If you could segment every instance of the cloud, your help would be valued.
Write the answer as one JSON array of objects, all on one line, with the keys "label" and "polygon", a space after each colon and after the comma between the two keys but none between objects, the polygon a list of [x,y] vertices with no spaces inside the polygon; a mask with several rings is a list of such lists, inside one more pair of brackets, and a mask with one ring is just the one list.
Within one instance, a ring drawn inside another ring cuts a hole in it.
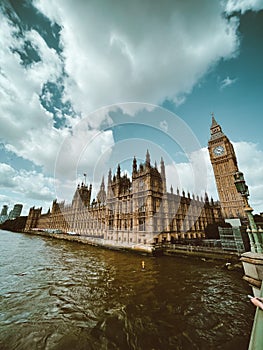
[{"label": "cloud", "polygon": [[168,130],[168,125],[166,121],[165,120],[161,120],[163,121],[160,121],[160,129],[164,131],[165,132],[169,131]]},{"label": "cloud", "polygon": [[208,152],[206,148],[203,148],[199,150],[194,152],[190,156],[190,162],[171,163],[166,165],[167,187],[169,191],[171,184],[174,190],[178,188],[181,194],[184,189],[186,194],[188,193],[204,197],[206,191],[211,197],[217,198],[217,193],[214,184],[212,169],[209,158]]},{"label": "cloud", "polygon": [[233,142],[234,149],[235,149],[238,161],[239,170],[243,172],[247,184],[249,188],[250,196],[249,202],[255,211],[259,213],[263,211],[263,186],[262,182],[263,174],[263,152],[258,145],[252,142],[247,142],[243,141],[241,142]]},{"label": "cloud", "polygon": [[93,170],[96,164],[101,157],[110,152],[110,150],[114,143],[113,135],[111,130],[101,131],[88,128],[87,121],[85,118],[77,126],[73,131],[62,143],[57,155],[55,166],[55,176],[59,178],[66,178],[74,180],[78,173],[88,172],[90,181],[92,178]]},{"label": "cloud", "polygon": [[243,14],[248,10],[259,11],[263,9],[263,0],[228,0],[226,4],[226,12],[230,14],[234,12],[238,12],[240,11],[242,15]]},{"label": "cloud", "polygon": [[15,171],[12,167],[5,163],[0,163],[0,188],[10,188],[15,187],[15,183],[13,177],[15,173]]},{"label": "cloud", "polygon": [[[24,28],[7,19],[0,9],[1,36],[0,41],[1,50],[0,65],[0,119],[1,127],[0,136],[8,150],[42,167],[45,172],[52,173],[59,148],[63,141],[72,135],[71,129],[83,119],[88,118],[90,128],[86,138],[99,132],[103,121],[111,119],[107,113],[90,113],[98,108],[118,102],[133,101],[141,101],[151,103],[160,103],[167,98],[171,99],[176,103],[181,103],[201,77],[222,57],[229,58],[235,55],[238,46],[237,23],[235,19],[227,19],[222,16],[223,9],[219,3],[203,0],[198,6],[193,0],[191,9],[182,2],[165,1],[162,6],[153,5],[151,1],[122,2],[114,5],[107,1],[95,2],[52,1],[48,2],[39,0],[32,3],[53,23],[60,25],[59,52],[48,46],[40,29]],[[54,111],[67,127],[56,128],[52,111],[48,106],[52,100],[51,93],[47,88],[48,84],[58,85],[62,104],[70,103],[69,114],[60,113],[57,106]],[[24,53],[27,44],[37,53],[38,59],[25,65],[20,52]],[[133,115],[137,112],[138,105],[122,104],[123,112]],[[101,153],[99,144],[97,150],[93,147],[94,158]],[[76,153],[68,156],[78,157]],[[207,20],[203,21],[205,15]]]},{"label": "cloud", "polygon": [[10,199],[9,196],[4,195],[0,195],[0,202],[7,203],[11,200]]},{"label": "cloud", "polygon": [[[67,126],[67,128],[58,129],[54,127],[53,115],[43,107],[39,98],[42,94],[42,90],[47,82],[56,82],[61,77],[63,68],[63,61],[55,50],[49,48],[44,40],[36,30],[30,30],[20,33],[17,26],[9,21],[0,11],[1,34],[0,43],[1,48],[0,65],[0,120],[1,126],[0,133],[0,137],[3,141],[7,150],[12,152],[19,156],[31,161],[35,164],[42,167],[45,172],[52,174],[54,170],[57,154],[64,140],[71,137],[72,131],[82,118],[76,116],[64,115]],[[74,141],[75,146],[67,156],[75,160],[84,149],[76,147],[81,143],[85,145],[93,135],[99,133],[98,127],[102,120],[109,118],[104,112],[98,113],[94,117],[86,118],[88,122],[88,131],[84,132],[78,134]],[[20,56],[16,50],[22,51],[25,43],[29,41],[39,55],[40,60],[29,65],[25,66]],[[97,151],[94,146],[91,153],[91,158],[95,161]],[[50,101],[50,94],[46,93],[45,98]],[[97,144],[99,155],[101,146]]]},{"label": "cloud", "polygon": [[3,204],[9,204],[22,203],[27,205],[24,210],[25,216],[30,206],[36,205],[43,206],[47,209],[51,204],[52,201],[55,197],[55,189],[54,178],[46,176],[44,174],[33,171],[27,171],[23,169],[17,170],[5,163],[0,163],[0,188],[2,193],[0,198],[0,202]]},{"label": "cloud", "polygon": [[263,151],[259,149],[258,145],[252,142],[246,142],[233,142],[234,147],[236,151],[238,162],[240,165],[240,169],[244,174],[247,181],[252,187],[262,182],[263,174]]},{"label": "cloud", "polygon": [[167,98],[172,100],[176,103],[181,103],[184,99],[184,95],[189,93],[201,77],[218,61],[223,57],[228,58],[235,56],[238,45],[238,38],[236,32],[238,22],[233,18],[229,20],[222,16],[223,9],[219,2],[213,2],[205,0],[198,3],[194,1],[186,4],[182,2],[166,1],[161,4],[155,4],[151,1],[141,1],[110,3],[106,1],[74,2],[69,0],[47,1],[38,0],[33,3],[38,9],[51,20],[61,26],[61,48],[67,76],[64,81],[65,85],[65,98],[70,99],[75,109],[79,112],[84,114],[99,107],[116,103],[131,101],[158,104]]},{"label": "cloud", "polygon": [[49,177],[44,176],[43,174],[32,171],[29,172],[21,169],[15,177],[15,181],[17,185],[16,192],[23,193],[24,196],[31,199],[35,199],[39,200],[50,201],[54,198],[54,179]]},{"label": "cloud", "polygon": [[51,200],[54,196],[54,178],[46,177],[41,173],[34,171],[27,171],[23,169],[16,170],[9,165],[5,163],[0,163],[0,188],[5,189],[10,188],[8,190],[16,193],[28,198],[32,198],[40,200]]},{"label": "cloud", "polygon": [[[0,122],[1,124],[0,137],[7,146],[8,150],[15,152],[16,154],[32,161],[36,164],[50,169],[57,148],[66,133],[57,131],[53,126],[52,115],[41,106],[39,98],[44,82],[49,81],[55,81],[61,73],[61,62],[54,50],[49,49],[39,34],[34,31],[27,32],[23,38],[18,32],[18,28],[8,21],[6,17],[0,12],[1,34],[0,43],[1,47],[0,66]],[[34,63],[27,67],[24,66],[18,53],[14,52],[15,49],[21,48],[26,40],[30,40],[32,44],[36,47],[41,58],[41,61]]]},{"label": "cloud", "polygon": [[237,81],[237,78],[232,79],[228,76],[220,82],[220,88],[221,90],[228,86],[232,85],[233,84]]}]

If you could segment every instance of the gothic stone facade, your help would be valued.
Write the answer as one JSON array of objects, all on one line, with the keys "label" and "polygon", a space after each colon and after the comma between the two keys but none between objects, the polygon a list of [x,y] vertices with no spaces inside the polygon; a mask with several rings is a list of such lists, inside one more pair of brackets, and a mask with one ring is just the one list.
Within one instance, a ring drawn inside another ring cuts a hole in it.
[{"label": "gothic stone facade", "polygon": [[134,157],[132,168],[132,180],[126,175],[121,175],[120,165],[113,177],[110,169],[106,189],[103,178],[97,198],[91,201],[92,186],[84,184],[78,185],[71,204],[59,203],[55,200],[50,213],[44,219],[39,210],[31,208],[29,215],[26,230],[30,230],[34,227],[43,228],[58,229],[64,232],[72,231],[80,235],[107,240],[117,245],[122,244],[128,245],[149,244],[167,241],[175,241],[187,238],[204,238],[206,225],[222,221],[221,210],[218,202],[209,201],[206,193],[204,199],[184,192],[180,195],[178,190],[174,194],[172,187],[169,193],[166,189],[166,179],[164,162],[161,160],[159,172],[157,165],[151,166],[149,152],[147,151],[145,163],[138,165]]}]

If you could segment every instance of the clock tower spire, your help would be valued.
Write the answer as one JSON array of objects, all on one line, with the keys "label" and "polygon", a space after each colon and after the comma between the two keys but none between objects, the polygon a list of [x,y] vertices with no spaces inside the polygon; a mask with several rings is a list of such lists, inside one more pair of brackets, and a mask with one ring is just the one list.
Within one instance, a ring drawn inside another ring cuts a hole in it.
[{"label": "clock tower spire", "polygon": [[210,130],[211,136],[210,140],[212,140],[221,137],[219,136],[224,136],[224,134],[223,134],[221,126],[219,125],[215,119],[214,114],[215,113],[211,113],[212,117],[212,124]]},{"label": "clock tower spire", "polygon": [[238,217],[245,218],[244,205],[241,194],[237,192],[234,182],[234,174],[239,171],[236,157],[233,145],[223,131],[221,127],[216,121],[213,112],[212,115],[212,123],[210,129],[210,139],[208,143],[208,147],[210,158],[214,173],[218,193],[221,204],[223,215],[226,218],[231,218]]}]

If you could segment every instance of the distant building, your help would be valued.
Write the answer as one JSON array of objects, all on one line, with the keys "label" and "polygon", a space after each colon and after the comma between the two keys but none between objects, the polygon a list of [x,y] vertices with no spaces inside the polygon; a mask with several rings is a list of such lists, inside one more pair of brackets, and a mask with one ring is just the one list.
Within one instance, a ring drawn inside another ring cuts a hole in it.
[{"label": "distant building", "polygon": [[0,220],[0,224],[4,222],[8,219],[8,207],[7,205],[3,205],[3,207],[1,211]]},{"label": "distant building", "polygon": [[15,204],[12,210],[11,210],[8,215],[8,207],[7,205],[3,205],[3,207],[1,211],[0,220],[0,224],[3,223],[8,220],[13,220],[19,217],[21,214],[23,206],[22,204]]},{"label": "distant building", "polygon": [[20,216],[22,211],[23,205],[21,204],[15,204],[13,208],[10,212],[8,216],[8,219],[15,219]]},{"label": "distant building", "polygon": [[8,214],[8,206],[7,205],[3,205],[3,207],[1,211],[1,216],[7,216]]}]

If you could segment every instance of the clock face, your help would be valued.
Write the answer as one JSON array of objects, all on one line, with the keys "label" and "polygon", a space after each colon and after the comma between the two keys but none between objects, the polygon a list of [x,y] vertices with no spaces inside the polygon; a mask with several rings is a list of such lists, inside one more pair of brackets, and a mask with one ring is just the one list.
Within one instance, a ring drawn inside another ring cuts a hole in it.
[{"label": "clock face", "polygon": [[213,153],[217,156],[222,155],[225,151],[224,147],[221,145],[218,146],[213,149]]}]

